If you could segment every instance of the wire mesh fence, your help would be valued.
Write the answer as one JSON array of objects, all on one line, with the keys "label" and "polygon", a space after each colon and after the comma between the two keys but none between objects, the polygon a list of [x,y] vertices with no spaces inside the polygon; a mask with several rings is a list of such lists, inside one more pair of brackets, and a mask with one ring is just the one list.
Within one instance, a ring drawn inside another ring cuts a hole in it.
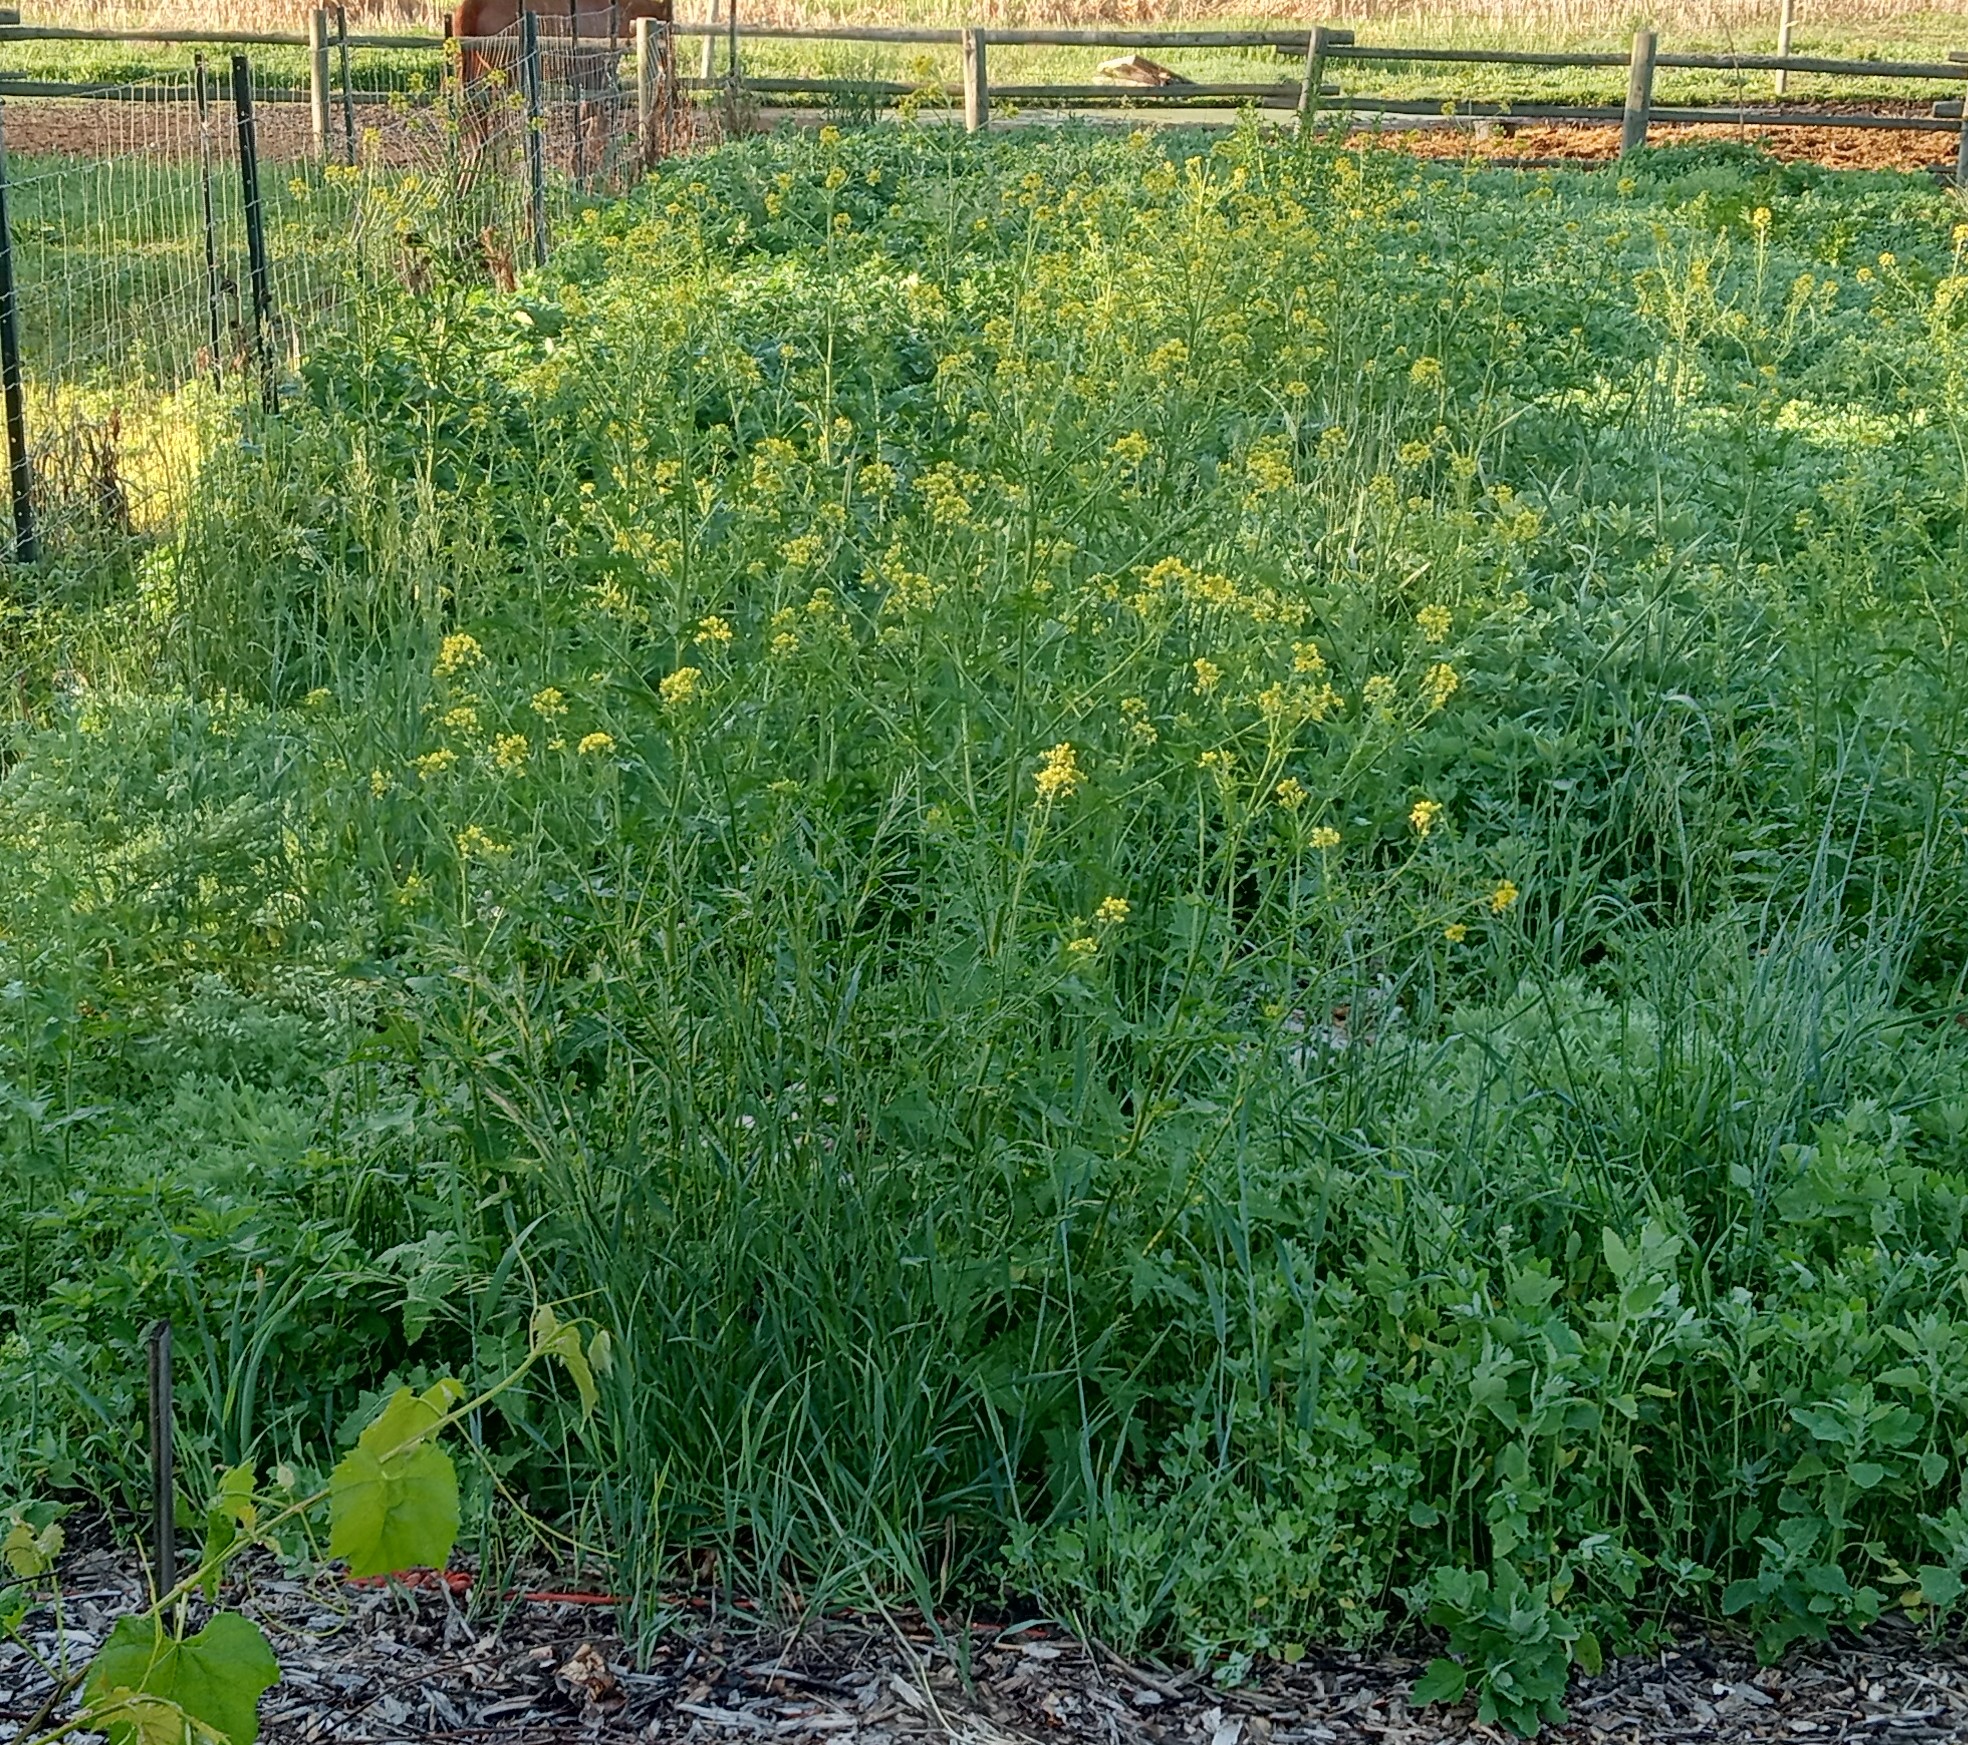
[{"label": "wire mesh fence", "polygon": [[256,79],[244,56],[199,55],[189,70],[93,88],[86,98],[9,97],[0,108],[23,463],[13,468],[6,507],[17,557],[76,550],[105,537],[168,531],[215,442],[239,439],[244,419],[276,404],[303,354],[383,285],[420,293],[442,278],[511,287],[526,265],[543,258],[582,200],[619,191],[674,141],[680,106],[666,35],[653,35],[639,79],[629,40],[586,38],[527,20],[481,42],[476,63],[455,43],[439,55],[330,46],[335,84],[329,103]]}]

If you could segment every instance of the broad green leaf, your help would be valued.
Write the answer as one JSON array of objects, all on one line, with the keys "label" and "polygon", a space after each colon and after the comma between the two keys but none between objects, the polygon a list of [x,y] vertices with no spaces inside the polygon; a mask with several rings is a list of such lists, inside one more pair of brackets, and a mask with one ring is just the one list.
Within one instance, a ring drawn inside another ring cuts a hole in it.
[{"label": "broad green leaf", "polygon": [[1754,1605],[1765,1597],[1765,1588],[1761,1578],[1747,1578],[1730,1582],[1725,1588],[1721,1602],[1722,1611],[1726,1615],[1732,1615]]},{"label": "broad green leaf", "polygon": [[330,1475],[330,1555],[344,1559],[355,1576],[385,1575],[417,1566],[444,1567],[459,1527],[459,1496],[455,1468],[449,1456],[429,1439],[460,1392],[455,1383],[444,1381],[420,1396],[401,1388]]},{"label": "broad green leaf", "polygon": [[1623,1283],[1634,1267],[1634,1256],[1618,1233],[1610,1225],[1602,1230],[1602,1248],[1609,1267],[1616,1281]]},{"label": "broad green leaf", "polygon": [[[112,1745],[151,1745],[158,1739],[181,1740],[187,1735],[181,1719],[195,1723],[190,1736],[223,1739],[229,1745],[251,1745],[258,1732],[258,1700],[279,1678],[279,1668],[267,1640],[250,1621],[236,1613],[219,1613],[194,1637],[179,1641],[150,1614],[120,1619],[90,1667],[82,1689],[86,1708],[103,1716],[102,1727]],[[177,1732],[155,1731],[166,1722],[166,1705],[183,1712]],[[159,1701],[133,1704],[132,1694]]]},{"label": "broad green leaf", "polygon": [[241,1528],[250,1531],[257,1523],[257,1509],[254,1499],[256,1472],[251,1462],[231,1467],[222,1475],[213,1505],[215,1511],[222,1512]]},{"label": "broad green leaf", "polygon": [[1917,1576],[1920,1595],[1927,1605],[1939,1608],[1951,1606],[1963,1594],[1964,1586],[1961,1576],[1954,1571],[1940,1566],[1921,1566]]},{"label": "broad green leaf", "polygon": [[47,1574],[64,1544],[64,1532],[58,1524],[51,1523],[37,1532],[26,1520],[16,1518],[0,1546],[0,1555],[17,1579],[28,1580]]},{"label": "broad green leaf", "polygon": [[1603,1668],[1604,1660],[1603,1648],[1596,1634],[1588,1629],[1580,1634],[1573,1648],[1573,1656],[1580,1668],[1589,1676],[1597,1676]]},{"label": "broad green leaf", "polygon": [[128,1740],[133,1745],[205,1745],[206,1741],[221,1740],[224,1736],[194,1720],[176,1702],[123,1687],[108,1692],[91,1708],[97,1727],[115,1741]]},{"label": "broad green leaf", "polygon": [[1467,1689],[1468,1673],[1461,1664],[1446,1658],[1433,1659],[1422,1676],[1410,1690],[1409,1702],[1417,1707],[1436,1703],[1453,1703],[1461,1701]]}]

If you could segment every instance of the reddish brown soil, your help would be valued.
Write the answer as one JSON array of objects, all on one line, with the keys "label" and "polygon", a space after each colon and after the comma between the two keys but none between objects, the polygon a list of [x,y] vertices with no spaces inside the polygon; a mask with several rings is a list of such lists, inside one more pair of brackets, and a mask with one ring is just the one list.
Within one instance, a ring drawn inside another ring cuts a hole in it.
[{"label": "reddish brown soil", "polygon": [[[1784,161],[1813,162],[1833,169],[1952,172],[1956,136],[1949,133],[1810,126],[1756,127],[1661,125],[1650,131],[1649,143],[1656,146],[1737,143],[1753,145]],[[1419,156],[1490,161],[1603,162],[1618,157],[1622,133],[1618,125],[1504,122],[1479,134],[1462,128],[1436,128],[1379,135],[1381,144]]]}]

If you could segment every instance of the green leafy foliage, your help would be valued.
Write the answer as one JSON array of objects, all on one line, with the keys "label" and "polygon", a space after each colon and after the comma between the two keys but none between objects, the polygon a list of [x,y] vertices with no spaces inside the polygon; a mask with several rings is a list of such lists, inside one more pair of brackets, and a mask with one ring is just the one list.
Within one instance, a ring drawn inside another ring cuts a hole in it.
[{"label": "green leafy foliage", "polygon": [[[540,1367],[474,1416],[501,1485],[549,1512],[598,1506],[634,1594],[658,1596],[678,1548],[713,1550],[736,1585],[812,1578],[1050,1608],[1113,1641],[1221,1664],[1406,1635],[1446,1649],[1421,1688],[1525,1728],[1556,1711],[1566,1678],[1676,1608],[1738,1621],[1770,1651],[1900,1609],[1940,1624],[1960,1613],[1968,1401],[1968,1035],[1956,1021],[1968,935],[1961,452],[1968,435],[1968,270],[1948,199],[1917,183],[1782,170],[1748,153],[1662,154],[1609,175],[1455,173],[1255,137],[972,141],[885,130],[751,141],[675,166],[583,224],[519,300],[460,282],[366,302],[346,337],[315,346],[282,418],[214,456],[191,526],[127,613],[87,619],[101,658],[19,730],[0,784],[0,877],[34,940],[0,1027],[16,1174],[0,1254],[24,1332],[0,1352],[0,1471],[127,1471],[138,1331],[167,1309],[187,1325],[187,1441],[221,1471],[388,1405],[342,1462],[332,1544],[364,1571],[435,1560],[472,1501],[428,1439],[433,1379],[520,1354]],[[518,1281],[609,1326],[578,1334]],[[209,1535],[249,1531],[221,1498]]]},{"label": "green leafy foliage", "polygon": [[189,1721],[196,1739],[250,1745],[258,1733],[258,1701],[280,1678],[271,1647],[256,1626],[236,1613],[218,1613],[195,1635],[179,1640],[153,1615],[120,1618],[90,1667],[83,1691],[86,1710],[102,1718],[102,1728],[113,1745],[181,1745]]}]

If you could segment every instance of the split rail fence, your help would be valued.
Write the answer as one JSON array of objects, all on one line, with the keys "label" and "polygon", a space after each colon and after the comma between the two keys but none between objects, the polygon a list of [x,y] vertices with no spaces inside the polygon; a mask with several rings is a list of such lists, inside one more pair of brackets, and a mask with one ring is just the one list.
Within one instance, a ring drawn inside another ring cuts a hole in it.
[{"label": "split rail fence", "polygon": [[[1629,53],[1430,48],[1360,43],[1351,31],[1323,26],[1253,30],[739,25],[728,2],[724,18],[671,24],[639,19],[628,36],[580,37],[571,14],[525,13],[512,33],[462,43],[432,34],[352,34],[341,11],[314,10],[304,32],[254,33],[29,26],[0,11],[0,369],[15,557],[33,557],[44,536],[141,526],[184,485],[211,433],[277,396],[308,350],[360,307],[364,276],[425,285],[447,271],[510,284],[518,263],[542,261],[572,198],[621,188],[695,133],[695,102],[723,101],[735,117],[762,100],[804,98],[862,115],[899,101],[940,104],[972,131],[1104,107],[1252,107],[1291,113],[1304,128],[1483,118],[1621,124],[1623,154],[1640,150],[1657,124],[1903,129],[1955,135],[1955,181],[1968,188],[1968,51],[1934,62],[1663,52],[1653,31],[1636,33]],[[1280,57],[1291,70],[1269,81],[993,82],[993,51],[1035,47],[1252,53]],[[1623,103],[1510,102],[1381,95],[1350,87],[1377,69],[1429,67],[1626,71]],[[760,74],[744,62],[773,40],[956,50],[957,80]],[[120,82],[32,77],[9,63],[8,48],[40,43],[144,43],[199,50],[191,69]],[[1791,75],[1937,86],[1952,97],[1849,113],[1782,100]],[[1775,103],[1659,103],[1656,76],[1669,70],[1773,76]],[[456,70],[467,49],[492,74],[466,90]],[[682,73],[684,39],[698,40],[695,72]]]}]

